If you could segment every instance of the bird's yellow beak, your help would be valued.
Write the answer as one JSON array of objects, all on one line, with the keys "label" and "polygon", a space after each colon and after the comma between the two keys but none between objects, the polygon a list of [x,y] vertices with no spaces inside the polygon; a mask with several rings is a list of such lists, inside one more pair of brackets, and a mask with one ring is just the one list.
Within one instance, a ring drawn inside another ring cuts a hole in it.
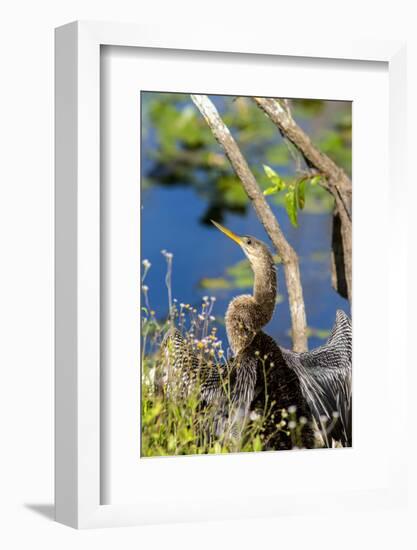
[{"label": "bird's yellow beak", "polygon": [[231,231],[213,220],[210,221],[222,232],[238,244],[241,245],[243,244],[242,239],[237,235]]}]

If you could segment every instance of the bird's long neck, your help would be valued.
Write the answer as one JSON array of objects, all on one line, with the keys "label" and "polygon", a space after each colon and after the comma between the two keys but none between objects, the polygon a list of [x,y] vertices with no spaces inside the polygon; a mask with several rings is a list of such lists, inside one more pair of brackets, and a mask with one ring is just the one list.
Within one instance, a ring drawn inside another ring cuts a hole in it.
[{"label": "bird's long neck", "polygon": [[253,299],[256,304],[260,309],[262,313],[260,320],[263,326],[271,320],[275,306],[277,287],[277,278],[275,265],[272,256],[267,255],[252,265],[254,276]]},{"label": "bird's long neck", "polygon": [[267,323],[271,320],[275,306],[277,282],[275,267],[272,257],[269,253],[265,254],[251,261],[251,266],[254,273],[254,279],[253,296],[244,295],[235,297],[231,302],[227,310],[225,319],[228,338],[230,346],[236,355],[237,355],[251,344],[255,337]]}]

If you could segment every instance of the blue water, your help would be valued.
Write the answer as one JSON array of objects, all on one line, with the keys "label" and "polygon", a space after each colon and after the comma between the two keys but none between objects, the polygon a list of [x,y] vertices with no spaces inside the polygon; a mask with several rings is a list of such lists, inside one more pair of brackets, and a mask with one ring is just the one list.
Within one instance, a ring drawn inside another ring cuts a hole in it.
[{"label": "blue water", "polygon": [[[147,276],[151,306],[160,318],[166,317],[168,310],[167,290],[165,284],[166,262],[160,251],[164,249],[174,254],[172,280],[173,296],[180,302],[189,303],[199,308],[203,295],[216,295],[214,314],[223,318],[230,298],[247,290],[207,290],[198,286],[203,277],[222,277],[226,268],[244,258],[240,248],[213,227],[202,225],[199,221],[208,205],[192,188],[179,186],[166,187],[154,186],[142,192],[142,259],[147,259],[153,264]],[[299,255],[305,303],[309,326],[318,329],[330,329],[334,322],[336,310],[340,308],[350,314],[349,304],[332,289],[330,278],[330,260],[331,214],[311,214],[300,212],[298,229],[292,227],[284,209],[279,206],[272,206],[278,218],[284,233]],[[284,295],[284,301],[276,306],[274,317],[265,330],[286,348],[291,346],[289,331],[291,325],[283,269],[278,268],[279,292]],[[253,210],[249,208],[246,216],[228,214],[222,223],[239,234],[252,235],[270,244],[266,235]],[[308,340],[310,349],[324,343],[320,338],[312,337]],[[224,326],[218,324],[218,335],[226,342]]]}]

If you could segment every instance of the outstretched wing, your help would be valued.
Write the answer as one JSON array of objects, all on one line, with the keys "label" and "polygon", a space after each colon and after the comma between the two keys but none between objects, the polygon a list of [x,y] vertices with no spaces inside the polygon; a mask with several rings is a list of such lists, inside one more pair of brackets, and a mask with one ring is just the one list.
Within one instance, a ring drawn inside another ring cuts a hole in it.
[{"label": "outstretched wing", "polygon": [[181,380],[182,390],[185,394],[198,385],[202,405],[214,406],[215,410],[214,421],[214,431],[218,437],[231,437],[237,440],[240,436],[242,428],[247,418],[253,397],[256,379],[256,359],[245,363],[245,368],[236,368],[235,360],[230,360],[222,365],[214,365],[194,350],[190,342],[183,336],[179,330],[175,329],[166,335],[163,344],[168,369],[174,369],[180,376],[174,377]]},{"label": "outstretched wing", "polygon": [[352,355],[352,332],[350,318],[341,310],[337,310],[336,320],[330,336],[326,344],[309,352],[297,353],[287,350],[281,350],[288,365],[296,371],[300,381],[304,395],[308,402],[311,410],[319,425],[323,425],[323,417],[327,418],[326,423],[330,429],[328,435],[335,440],[341,441],[343,445],[351,445],[351,399]]},{"label": "outstretched wing", "polygon": [[[335,325],[326,344],[309,352],[299,353],[281,348],[285,361],[297,374],[303,394],[319,426],[321,426],[325,442],[328,446],[331,438],[340,442],[345,446],[350,446],[352,442],[351,431],[351,387],[352,365],[352,338],[351,321],[343,311],[337,310]],[[249,395],[243,400],[235,398],[246,393],[239,390],[239,383],[244,381],[237,374],[242,369],[234,369],[234,362],[230,361],[221,366],[213,366],[197,354],[187,339],[176,329],[166,335],[163,347],[165,351],[169,367],[180,373],[180,379],[185,393],[189,391],[198,380],[202,402],[209,404],[217,403],[219,408],[219,426],[234,424],[233,415],[245,416],[248,410],[246,403],[251,402],[253,386],[245,381],[244,388],[250,388]],[[230,383],[229,401],[224,398],[224,382],[226,378]],[[230,403],[235,412],[231,414]]]},{"label": "outstretched wing", "polygon": [[214,365],[208,362],[207,359],[196,353],[191,344],[181,333],[178,329],[174,329],[166,333],[162,346],[165,356],[166,364],[168,371],[172,370],[179,374],[176,378],[180,380],[182,392],[187,393],[193,388],[194,384],[198,383],[200,388],[201,398],[205,402],[210,403],[220,396],[222,389],[222,379],[227,369],[227,365]]}]

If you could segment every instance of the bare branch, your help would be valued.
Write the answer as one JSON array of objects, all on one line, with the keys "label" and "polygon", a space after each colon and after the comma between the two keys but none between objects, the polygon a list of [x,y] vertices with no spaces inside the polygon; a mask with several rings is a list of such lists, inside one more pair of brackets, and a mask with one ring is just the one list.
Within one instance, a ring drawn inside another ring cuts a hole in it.
[{"label": "bare branch", "polygon": [[216,108],[206,95],[190,95],[193,101],[205,119],[213,134],[224,150],[233,168],[240,180],[248,197],[251,201],[258,217],[275,247],[282,258],[283,262],[289,299],[292,327],[293,349],[300,352],[307,350],[307,328],[305,309],[299,269],[298,256],[286,239],[280,227],[253,174],[229,130],[222,120]]},{"label": "bare branch", "polygon": [[[335,268],[334,273],[334,284],[340,288],[340,281],[336,281],[340,274],[340,269],[344,272],[348,298],[351,299],[352,263],[351,265],[352,243],[351,212],[352,206],[352,183],[347,174],[327,156],[316,148],[308,136],[297,124],[293,119],[287,103],[283,103],[277,99],[254,97],[256,103],[278,128],[283,135],[299,150],[309,167],[326,178],[320,180],[320,184],[328,190],[334,197],[338,216],[340,220],[339,238],[333,241],[338,241],[343,248],[342,254],[334,255]],[[343,266],[335,264],[343,258]]]}]

